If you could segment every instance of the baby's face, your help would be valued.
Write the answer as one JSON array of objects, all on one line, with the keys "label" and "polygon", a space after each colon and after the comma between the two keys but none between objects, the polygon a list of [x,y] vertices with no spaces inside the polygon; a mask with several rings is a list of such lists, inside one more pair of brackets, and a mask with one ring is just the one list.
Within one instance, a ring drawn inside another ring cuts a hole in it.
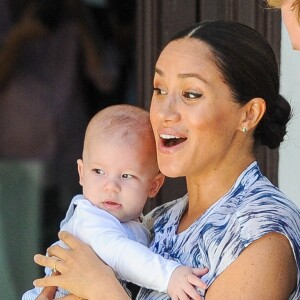
[{"label": "baby's face", "polygon": [[153,189],[156,183],[155,180],[158,170],[155,166],[156,159],[149,157],[149,153],[141,143],[134,146],[116,138],[107,138],[109,139],[90,143],[85,150],[84,158],[78,162],[78,167],[80,178],[80,183],[83,187],[83,195],[96,206],[110,213],[123,222],[137,219],[141,214],[148,197],[153,197]]}]

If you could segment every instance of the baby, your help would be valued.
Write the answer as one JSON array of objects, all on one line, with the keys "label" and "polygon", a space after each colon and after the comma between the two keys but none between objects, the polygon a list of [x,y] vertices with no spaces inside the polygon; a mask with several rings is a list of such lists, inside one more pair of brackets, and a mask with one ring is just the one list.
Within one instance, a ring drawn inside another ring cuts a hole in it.
[{"label": "baby", "polygon": [[[80,186],[81,184],[84,195],[78,195],[73,198],[65,218],[61,223],[61,230],[70,232],[86,243],[88,243],[102,260],[113,268],[119,278],[123,282],[131,282],[138,285],[163,292],[168,292],[172,298],[181,299],[181,294],[193,299],[198,294],[195,287],[205,288],[205,284],[196,276],[198,269],[182,266],[179,262],[167,259],[149,250],[150,233],[140,220],[146,200],[155,197],[164,182],[164,176],[159,170],[157,163],[155,143],[148,112],[140,108],[129,105],[115,105],[104,109],[97,113],[89,123],[86,131],[82,159],[77,160]],[[21,300],[35,299],[41,291],[39,287],[26,292]],[[66,290],[58,288],[56,294],[56,299],[68,294]],[[52,270],[47,267],[45,271],[47,276],[51,276]],[[55,272],[60,262],[58,262],[54,266]]]}]

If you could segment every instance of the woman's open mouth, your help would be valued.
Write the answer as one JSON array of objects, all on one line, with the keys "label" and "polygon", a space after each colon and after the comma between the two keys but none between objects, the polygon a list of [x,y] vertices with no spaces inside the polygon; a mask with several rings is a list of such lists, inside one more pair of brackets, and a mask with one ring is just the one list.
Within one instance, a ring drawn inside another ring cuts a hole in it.
[{"label": "woman's open mouth", "polygon": [[187,138],[184,138],[168,134],[160,134],[160,136],[163,146],[168,147],[172,147],[182,143],[183,142],[187,140]]}]

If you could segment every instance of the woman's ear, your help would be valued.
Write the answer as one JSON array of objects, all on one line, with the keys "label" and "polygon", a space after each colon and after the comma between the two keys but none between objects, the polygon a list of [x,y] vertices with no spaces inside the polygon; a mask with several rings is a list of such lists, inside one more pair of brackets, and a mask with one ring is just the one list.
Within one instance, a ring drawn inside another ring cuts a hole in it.
[{"label": "woman's ear", "polygon": [[78,171],[79,177],[79,182],[82,187],[83,185],[83,161],[82,159],[78,159],[77,162]]},{"label": "woman's ear", "polygon": [[251,100],[246,104],[245,103],[244,110],[245,112],[241,121],[239,128],[242,132],[246,132],[250,130],[255,129],[265,113],[266,109],[266,104],[264,99],[260,98],[254,98]]},{"label": "woman's ear", "polygon": [[160,171],[152,180],[149,192],[148,197],[151,198],[155,197],[156,195],[159,191],[164,182],[165,178],[165,177]]}]

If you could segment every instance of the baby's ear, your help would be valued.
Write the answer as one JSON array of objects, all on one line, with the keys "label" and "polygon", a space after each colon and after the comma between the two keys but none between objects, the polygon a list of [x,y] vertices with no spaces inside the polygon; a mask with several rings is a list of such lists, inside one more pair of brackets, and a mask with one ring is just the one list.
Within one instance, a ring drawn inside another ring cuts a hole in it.
[{"label": "baby's ear", "polygon": [[82,159],[78,159],[77,162],[78,171],[79,177],[79,182],[82,187],[83,183],[83,161]]},{"label": "baby's ear", "polygon": [[156,195],[159,191],[164,182],[165,178],[165,177],[160,171],[153,179],[151,185],[149,192],[149,193],[148,197],[151,198],[155,197]]}]

